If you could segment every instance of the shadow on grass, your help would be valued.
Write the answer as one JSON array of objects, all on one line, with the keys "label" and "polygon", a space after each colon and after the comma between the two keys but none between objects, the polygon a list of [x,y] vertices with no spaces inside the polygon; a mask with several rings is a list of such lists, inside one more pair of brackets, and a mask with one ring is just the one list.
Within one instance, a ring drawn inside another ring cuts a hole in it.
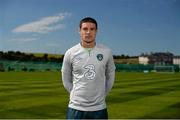
[{"label": "shadow on grass", "polygon": [[177,86],[173,85],[175,86],[167,86],[166,88],[162,87],[164,88],[156,88],[144,90],[142,90],[131,92],[118,94],[114,95],[116,94],[113,94],[107,97],[107,102],[112,103],[121,103],[130,101],[143,98],[150,96],[158,96],[162,94],[167,94],[165,93],[171,92],[177,90],[179,90],[179,87],[180,85],[175,85]]},{"label": "shadow on grass", "polygon": [[141,117],[141,119],[147,119],[145,118],[152,119],[180,119],[180,102],[179,102],[177,103],[176,103],[161,110],[160,111],[145,115],[146,116]]},{"label": "shadow on grass", "polygon": [[2,111],[0,111],[0,118],[18,119],[49,119],[47,118],[56,119],[65,118],[65,116],[67,109],[65,105],[66,103],[62,104],[64,105],[56,104],[58,105],[45,105],[29,107],[28,108],[10,109]]}]

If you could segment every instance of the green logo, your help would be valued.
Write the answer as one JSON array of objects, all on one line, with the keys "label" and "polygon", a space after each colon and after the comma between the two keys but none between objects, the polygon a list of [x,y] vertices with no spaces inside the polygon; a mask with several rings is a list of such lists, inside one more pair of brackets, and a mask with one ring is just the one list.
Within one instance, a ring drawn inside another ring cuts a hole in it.
[{"label": "green logo", "polygon": [[100,61],[104,60],[103,59],[103,54],[97,54],[97,59]]}]

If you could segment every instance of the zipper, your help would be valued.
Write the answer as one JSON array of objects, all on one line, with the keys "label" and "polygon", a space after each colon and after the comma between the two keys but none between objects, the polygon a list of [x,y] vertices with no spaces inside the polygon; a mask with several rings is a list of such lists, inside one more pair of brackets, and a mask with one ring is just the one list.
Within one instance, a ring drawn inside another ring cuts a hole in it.
[{"label": "zipper", "polygon": [[90,54],[91,50],[88,50],[89,56],[90,58]]}]

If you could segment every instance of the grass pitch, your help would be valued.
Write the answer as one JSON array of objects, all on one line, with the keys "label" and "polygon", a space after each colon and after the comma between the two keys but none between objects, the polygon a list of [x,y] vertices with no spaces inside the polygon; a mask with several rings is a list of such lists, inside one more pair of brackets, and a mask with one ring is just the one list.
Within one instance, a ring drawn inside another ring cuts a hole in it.
[{"label": "grass pitch", "polygon": [[[112,90],[106,99],[109,113],[109,118],[115,118],[128,119],[132,118],[136,119],[143,118],[169,118],[176,119],[180,118],[180,73],[169,74],[155,73],[126,73],[118,72],[116,74],[116,78],[114,86]],[[0,72],[0,118],[13,118],[34,119],[32,118],[40,119],[44,119],[49,118],[54,119],[65,118],[69,98],[68,94],[63,87],[61,80],[61,76],[60,72]]]}]

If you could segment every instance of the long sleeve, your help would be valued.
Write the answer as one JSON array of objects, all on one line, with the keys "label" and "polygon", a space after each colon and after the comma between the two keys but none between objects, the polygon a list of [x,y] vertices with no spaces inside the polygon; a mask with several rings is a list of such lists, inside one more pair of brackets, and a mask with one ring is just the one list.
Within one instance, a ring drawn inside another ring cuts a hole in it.
[{"label": "long sleeve", "polygon": [[63,63],[61,71],[62,73],[62,81],[64,86],[66,90],[70,93],[70,91],[71,91],[73,87],[72,76],[72,69],[70,60],[70,56],[69,52],[66,52],[63,60]]},{"label": "long sleeve", "polygon": [[110,56],[106,66],[106,74],[105,72],[106,78],[106,96],[112,88],[114,83],[115,75],[115,67],[113,57],[111,53]]},{"label": "long sleeve", "polygon": [[73,87],[72,79],[72,75],[71,74],[66,72],[62,72],[62,78],[63,84],[66,90],[70,93]]}]

